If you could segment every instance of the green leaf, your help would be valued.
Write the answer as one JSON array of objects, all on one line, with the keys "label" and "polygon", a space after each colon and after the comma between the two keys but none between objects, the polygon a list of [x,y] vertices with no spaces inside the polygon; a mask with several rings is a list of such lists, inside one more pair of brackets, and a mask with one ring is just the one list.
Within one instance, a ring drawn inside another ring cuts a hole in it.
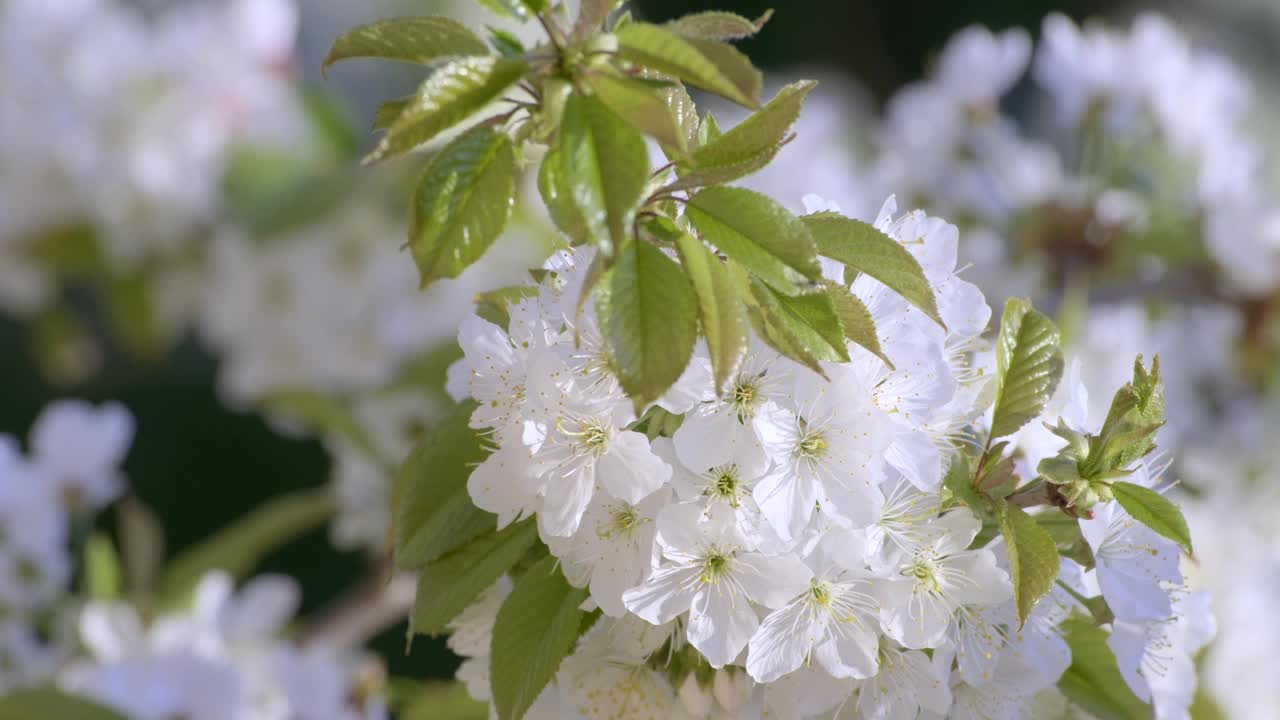
[{"label": "green leaf", "polygon": [[972,470],[968,456],[961,452],[956,452],[948,468],[944,481],[944,486],[951,491],[953,497],[967,506],[980,517],[984,515],[988,505],[974,488]]},{"label": "green leaf", "polygon": [[475,127],[460,136],[436,154],[426,168],[415,190],[410,212],[409,247],[420,271],[423,288],[439,278],[454,278],[482,256],[505,227],[515,203],[517,168],[514,148],[508,136],[486,127]]},{"label": "green leaf", "polygon": [[674,240],[686,273],[691,282],[697,297],[700,324],[710,357],[718,396],[738,370],[749,346],[747,322],[743,312],[743,302],[738,289],[739,285],[731,275],[733,269],[713,253],[700,241],[669,223],[664,223],[671,227],[666,239]]},{"label": "green leaf", "polygon": [[1057,328],[1050,319],[1032,308],[1029,301],[1013,298],[1006,303],[997,344],[997,390],[990,437],[995,438],[1010,435],[1032,420],[1039,416],[1056,389],[1063,372],[1064,364]]},{"label": "green leaf", "polygon": [[1071,702],[1101,720],[1148,720],[1153,717],[1152,708],[1137,698],[1121,676],[1114,655],[1106,643],[1108,633],[1084,618],[1077,616],[1066,620],[1060,627],[1072,653],[1072,664],[1058,682],[1058,688]]},{"label": "green leaf", "polygon": [[105,707],[75,695],[65,693],[53,687],[14,690],[0,697],[0,720],[35,720],[39,719],[94,720],[127,720],[125,716]]},{"label": "green leaf", "polygon": [[742,39],[755,35],[771,17],[773,11],[769,10],[753,21],[734,13],[721,11],[707,11],[688,14],[665,24],[666,28],[681,35],[694,38],[725,41]]},{"label": "green leaf", "polygon": [[117,521],[119,532],[119,542],[127,588],[130,593],[144,593],[150,590],[163,567],[166,541],[161,520],[155,512],[138,498],[131,495],[122,499],[117,506]]},{"label": "green leaf", "polygon": [[472,699],[463,683],[456,682],[433,682],[426,684],[406,706],[397,713],[396,717],[406,720],[489,720],[489,704]]},{"label": "green leaf", "polygon": [[510,323],[510,306],[526,298],[538,296],[538,287],[534,285],[513,285],[479,293],[475,296],[476,314],[502,328],[507,328]]},{"label": "green leaf", "polygon": [[719,125],[711,111],[707,111],[700,122],[698,129],[697,143],[699,146],[708,144],[720,137],[723,133]]},{"label": "green leaf", "polygon": [[1111,484],[1111,491],[1116,501],[1135,519],[1162,536],[1174,541],[1188,554],[1193,554],[1191,537],[1187,522],[1178,506],[1154,490],[1130,482],[1118,481]]},{"label": "green leaf", "polygon": [[415,601],[410,616],[410,633],[438,634],[443,632],[447,623],[455,617],[509,570],[525,555],[538,539],[536,521],[531,518],[508,526],[500,531],[482,536],[424,567],[419,576]]},{"label": "green leaf", "polygon": [[412,100],[412,95],[382,102],[376,109],[373,126],[374,131],[384,131],[392,126]]},{"label": "green leaf", "polygon": [[483,41],[459,22],[445,17],[408,17],[382,20],[354,28],[344,33],[336,39],[321,67],[322,74],[335,62],[352,58],[372,58],[422,64],[427,64],[443,58],[466,56],[487,55],[488,49]]},{"label": "green leaf", "polygon": [[796,295],[811,289],[822,276],[813,240],[805,224],[772,199],[749,189],[731,187],[711,187],[689,198],[685,214],[704,239],[778,291],[788,295]]},{"label": "green leaf", "polygon": [[531,3],[524,0],[478,0],[479,3],[498,16],[521,22],[526,22],[532,18]]},{"label": "green leaf", "polygon": [[861,346],[886,363],[891,370],[894,365],[882,351],[873,318],[863,302],[849,291],[847,287],[827,280],[824,285],[827,294],[830,298],[844,333],[845,338]]},{"label": "green leaf", "polygon": [[603,278],[595,291],[597,315],[609,358],[621,385],[639,409],[658,398],[680,377],[692,353],[697,336],[697,297],[681,266],[648,241],[635,240],[624,247],[616,264]]},{"label": "green leaf", "polygon": [[792,297],[784,295],[754,279],[751,283],[751,291],[763,324],[762,337],[781,352],[825,376],[817,361],[848,362],[848,356],[841,326],[829,296],[823,293],[814,293]]},{"label": "green leaf", "polygon": [[676,190],[724,183],[748,175],[765,166],[777,155],[790,129],[798,117],[805,97],[818,84],[813,81],[801,81],[786,86],[766,105],[737,126],[702,145],[693,153],[682,176],[671,187]]},{"label": "green leaf", "polygon": [[110,537],[101,531],[94,531],[84,545],[83,575],[84,585],[90,598],[99,601],[110,601],[119,599],[122,595],[124,584],[123,578],[124,574],[120,558]]},{"label": "green leaf", "polygon": [[676,80],[659,93],[664,99],[682,137],[682,143],[674,148],[663,147],[668,159],[683,157],[684,149],[695,147],[699,142],[700,121],[695,104],[685,87]]},{"label": "green leaf", "polygon": [[651,136],[665,146],[675,148],[682,152],[687,148],[687,138],[679,126],[667,93],[668,84],[602,73],[593,73],[587,76],[588,83],[598,98],[616,114],[634,127]]},{"label": "green leaf", "polygon": [[458,406],[434,428],[404,462],[396,479],[396,520],[394,530],[394,557],[398,569],[418,569],[478,537],[495,529],[496,516],[476,508],[467,492],[467,480],[474,467],[488,455],[476,431],[468,425],[475,403],[469,402]]},{"label": "green leaf", "polygon": [[505,90],[524,76],[528,66],[521,60],[491,56],[462,58],[444,65],[428,78],[390,126],[377,146],[364,160],[368,163],[396,156],[417,148],[468,117],[502,95]]},{"label": "green leaf", "polygon": [[114,273],[103,279],[100,286],[105,302],[110,328],[118,345],[135,358],[158,358],[168,346],[168,339],[161,324],[155,300],[152,293],[152,278],[144,271],[131,271],[120,273]]},{"label": "green leaf", "polygon": [[557,558],[547,556],[531,568],[519,581],[499,611],[494,625],[490,663],[490,673],[494,704],[499,720],[520,720],[558,670],[562,661],[572,650],[582,631],[586,614],[579,607],[587,597],[587,590],[570,587],[559,571]]},{"label": "green leaf", "polygon": [[337,506],[330,489],[325,487],[309,490],[297,491],[272,498],[196,545],[185,550],[174,559],[158,583],[158,592],[163,606],[181,604],[203,575],[212,570],[223,570],[238,578],[246,577],[268,554],[307,533],[324,525],[336,512]]},{"label": "green leaf", "polygon": [[1228,716],[1217,703],[1202,681],[1197,688],[1191,705],[1188,709],[1190,720],[1228,720]]},{"label": "green leaf", "polygon": [[[619,29],[616,34],[619,44],[619,56],[628,61],[680,79],[690,84],[717,94],[748,107],[758,106],[759,88],[751,76],[752,67],[745,57],[729,46],[708,41],[686,38],[672,31],[649,23],[633,22]],[[754,79],[758,82],[758,70]]]},{"label": "green leaf", "polygon": [[522,41],[515,34],[503,29],[486,26],[490,36],[490,44],[502,55],[508,57],[517,57],[526,53],[527,51]]},{"label": "green leaf", "polygon": [[1155,445],[1155,434],[1165,423],[1165,400],[1158,356],[1153,359],[1151,370],[1147,372],[1140,355],[1135,359],[1133,380],[1120,388],[1114,396],[1097,443],[1101,446],[1089,459],[1087,472],[1095,474],[1126,467],[1152,450]]},{"label": "green leaf", "polygon": [[347,406],[335,398],[310,389],[294,388],[271,392],[262,401],[263,410],[270,414],[283,416],[301,423],[318,435],[334,435],[342,438],[364,452],[368,459],[381,463],[386,461],[376,443],[356,419]]},{"label": "green leaf", "polygon": [[932,288],[919,263],[901,243],[867,223],[845,217],[835,212],[821,212],[801,217],[812,234],[820,254],[843,263],[848,267],[872,277],[897,293],[940,325],[944,325],[938,313]]},{"label": "green leaf", "polygon": [[548,148],[540,167],[537,181],[540,194],[553,222],[574,244],[584,243],[590,239],[588,228],[581,212],[575,202],[564,167],[563,156],[557,146],[553,145]]},{"label": "green leaf", "polygon": [[1060,562],[1056,545],[1052,537],[1032,517],[1016,506],[1001,502],[998,509],[1001,532],[1004,537],[1020,627],[1024,624],[1035,604],[1050,592],[1059,572]]},{"label": "green leaf", "polygon": [[1066,548],[1082,540],[1082,536],[1078,520],[1061,512],[1049,512],[1045,511],[1033,516],[1037,524],[1045,530],[1059,547]]},{"label": "green leaf", "polygon": [[628,237],[637,206],[642,197],[650,171],[648,152],[642,135],[612,111],[599,98],[575,93],[567,101],[562,118],[557,147],[564,173],[563,180],[591,238],[609,255],[622,246]]},{"label": "green leaf", "polygon": [[[687,42],[716,66],[719,71],[736,87],[741,95],[751,100],[749,108],[759,107],[763,86],[763,76],[761,71],[755,67],[746,55],[730,44],[713,40],[687,38]],[[733,101],[734,97],[724,96]],[[711,88],[703,88],[719,93]]]}]

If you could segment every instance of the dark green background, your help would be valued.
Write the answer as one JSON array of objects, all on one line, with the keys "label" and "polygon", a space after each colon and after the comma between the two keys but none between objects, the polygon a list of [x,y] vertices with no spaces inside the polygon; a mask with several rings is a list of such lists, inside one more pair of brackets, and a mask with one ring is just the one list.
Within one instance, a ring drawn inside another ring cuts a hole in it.
[{"label": "dark green background", "polygon": [[[0,323],[0,432],[24,435],[41,407],[51,399],[73,395],[96,401],[114,399],[126,403],[137,417],[138,434],[126,465],[134,492],[160,513],[172,552],[184,548],[277,493],[326,482],[328,456],[316,442],[281,438],[255,416],[233,413],[220,406],[213,387],[215,362],[190,340],[164,360],[144,365],[115,358],[93,382],[82,386],[54,387],[43,380],[30,362],[22,329],[7,321]],[[999,29],[1017,24],[1036,31],[1044,14],[1055,9],[1077,17],[1120,7],[1105,0],[1054,2],[1019,0],[923,0],[810,2],[647,0],[637,6],[650,19],[663,20],[697,9],[730,9],[753,17],[772,6],[777,12],[763,34],[741,45],[761,66],[835,64],[862,81],[880,100],[902,83],[918,78],[935,52],[955,30],[978,21]],[[361,575],[362,557],[333,551],[321,530],[270,558],[265,568],[298,576],[304,587],[304,610],[318,609]],[[419,677],[451,675],[457,662],[439,640],[418,638],[410,655],[404,655],[404,626],[383,633],[375,642],[395,673]]]}]

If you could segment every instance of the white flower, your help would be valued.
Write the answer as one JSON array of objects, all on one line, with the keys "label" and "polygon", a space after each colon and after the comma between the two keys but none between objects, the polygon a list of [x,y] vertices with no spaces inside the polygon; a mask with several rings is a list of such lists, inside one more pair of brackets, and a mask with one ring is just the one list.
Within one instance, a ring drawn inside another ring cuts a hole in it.
[{"label": "white flower", "polygon": [[687,637],[690,643],[702,653],[713,667],[721,667],[733,661],[743,649],[759,624],[753,602],[771,609],[782,607],[806,587],[811,574],[801,561],[790,555],[771,556],[744,551],[745,541],[730,518],[721,515],[704,518],[701,509],[694,505],[669,506],[659,517],[656,540],[667,562],[659,566],[645,583],[626,592],[622,598],[627,609],[654,624],[665,624],[689,610]]},{"label": "white flower", "polygon": [[1031,711],[1031,697],[1020,693],[1014,688],[998,681],[977,685],[972,685],[965,682],[957,682],[952,688],[952,704],[947,715],[923,713],[921,717],[926,720],[945,717],[954,720],[1034,720]]},{"label": "white flower", "polygon": [[722,397],[696,404],[673,437],[676,455],[683,465],[699,473],[713,467],[721,466],[742,455],[758,453],[760,439],[753,421],[769,402],[782,399],[789,385],[792,365],[767,348],[757,347],[748,352],[736,374],[726,385]]},{"label": "white flower", "polygon": [[937,73],[937,80],[946,93],[953,96],[957,101],[970,106],[985,106],[993,104],[1016,83],[1026,69],[1031,53],[1031,39],[1024,29],[1016,28],[995,35],[982,26],[970,26],[953,35],[942,52]]},{"label": "white flower", "polygon": [[1095,557],[1097,580],[1103,595],[1117,619],[1137,621],[1148,620],[1162,620],[1170,617],[1172,610],[1165,584],[1178,584],[1183,579],[1179,570],[1180,554],[1176,545],[1132,518],[1116,501],[1096,506],[1094,518],[1079,520],[1082,533]]},{"label": "white flower", "polygon": [[1194,657],[1213,638],[1216,631],[1216,622],[1208,606],[1209,596],[1204,592],[1189,593],[1180,590],[1173,593],[1172,601],[1174,614],[1168,619],[1144,623],[1117,620],[1106,643],[1115,654],[1118,667],[1127,684],[1141,700],[1154,704],[1156,720],[1186,720],[1198,680]]},{"label": "white flower", "polygon": [[951,705],[952,697],[945,671],[939,671],[924,653],[914,650],[899,650],[884,646],[881,650],[880,672],[874,677],[860,682],[856,709],[866,720],[914,720],[922,710],[945,715]]},{"label": "white flower", "polygon": [[720,464],[695,472],[685,467],[677,457],[673,443],[668,438],[657,438],[650,444],[655,453],[673,466],[671,484],[681,502],[698,502],[710,513],[729,513],[733,515],[739,530],[747,540],[749,549],[767,552],[780,552],[787,549],[787,545],[764,517],[751,493],[769,464],[763,450],[753,443],[732,444],[733,454]]},{"label": "white flower", "polygon": [[671,716],[675,699],[670,683],[662,674],[647,666],[645,657],[636,658],[616,651],[613,639],[619,621],[603,618],[581,639],[577,649],[563,661],[557,675],[557,683],[563,697],[583,716],[592,720],[657,720]]},{"label": "white flower", "polygon": [[598,488],[586,510],[577,533],[567,540],[553,538],[552,550],[564,563],[564,573],[577,585],[579,579],[587,579],[591,596],[604,613],[612,617],[621,617],[627,612],[621,599],[624,591],[641,583],[650,570],[653,560],[657,515],[670,501],[670,491],[664,488],[652,493],[635,504],[613,498]]},{"label": "white flower", "polygon": [[855,684],[852,680],[834,678],[818,667],[804,667],[763,687],[763,700],[769,714],[763,716],[773,720],[802,720],[815,717],[829,717],[828,713],[836,712],[830,717],[845,718],[851,715],[854,704],[850,697]]},{"label": "white flower", "polygon": [[566,537],[576,533],[597,481],[614,497],[635,505],[667,482],[672,469],[651,451],[647,438],[642,433],[620,429],[630,415],[625,406],[611,400],[599,400],[579,397],[571,390],[563,393],[549,410],[552,416],[545,425],[538,427],[532,443],[531,468],[542,487],[542,505],[538,515],[540,530],[544,536]]},{"label": "white flower", "polygon": [[456,676],[466,685],[469,696],[479,701],[489,701],[492,696],[489,673],[489,661],[494,623],[499,609],[513,588],[511,579],[505,576],[488,588],[470,605],[448,623],[450,635],[447,641],[448,647],[464,658]]},{"label": "white flower", "polygon": [[84,694],[132,717],[161,720],[174,716],[214,720],[228,718],[323,717],[357,720],[385,717],[376,703],[354,708],[348,699],[356,678],[352,666],[338,651],[318,645],[300,648],[278,639],[295,611],[299,597],[297,585],[285,577],[262,576],[251,581],[237,594],[228,575],[216,572],[203,577],[194,590],[190,611],[160,616],[147,627],[134,609],[126,605],[91,603],[80,613],[80,637],[93,657],[73,662],[60,674],[59,684],[73,692]]},{"label": "white flower", "polygon": [[928,542],[928,538],[935,534],[938,528],[930,522],[939,515],[942,505],[940,496],[936,493],[922,492],[905,479],[901,479],[890,487],[885,502],[875,523],[867,529],[868,542],[867,557],[873,568],[889,568],[895,571],[903,554],[912,552],[917,547]]},{"label": "white flower", "polygon": [[754,423],[773,467],[758,483],[752,493],[765,516],[784,539],[795,539],[810,521],[816,507],[838,524],[858,528],[870,526],[878,516],[883,499],[879,486],[882,476],[880,456],[888,442],[877,410],[870,400],[870,394],[845,368],[833,369],[831,383],[809,373],[798,377],[794,389],[795,411],[774,403],[766,404],[759,412]]},{"label": "white flower", "polygon": [[118,403],[109,403],[97,408],[85,402],[69,400],[52,403],[42,411],[31,431],[32,464],[72,511],[95,510],[112,501],[123,491],[123,478],[119,467],[133,439],[134,421],[128,410]]},{"label": "white flower", "polygon": [[879,643],[878,623],[879,607],[873,592],[878,579],[866,570],[863,555],[865,540],[854,531],[832,531],[825,535],[807,559],[814,573],[809,587],[786,606],[766,617],[750,641],[747,670],[757,682],[770,683],[812,661],[836,678],[868,678],[877,672]]},{"label": "white flower", "polygon": [[953,615],[961,606],[1000,603],[1012,597],[1012,587],[1007,573],[997,566],[994,553],[988,549],[966,550],[982,525],[969,509],[959,508],[948,512],[929,524],[936,531],[931,538],[903,558],[898,574],[878,586],[881,603],[881,616],[886,634],[909,648],[935,647],[943,640]]}]

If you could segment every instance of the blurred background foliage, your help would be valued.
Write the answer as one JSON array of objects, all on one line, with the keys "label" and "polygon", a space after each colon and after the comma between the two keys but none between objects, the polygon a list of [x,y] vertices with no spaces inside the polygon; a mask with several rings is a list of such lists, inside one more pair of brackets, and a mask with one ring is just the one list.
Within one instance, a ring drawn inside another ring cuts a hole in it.
[{"label": "blurred background foliage", "polygon": [[[318,441],[292,439],[275,432],[257,414],[232,412],[219,401],[215,386],[216,361],[190,337],[162,355],[142,356],[109,345],[111,318],[94,306],[83,310],[102,365],[88,382],[65,384],[40,373],[32,348],[41,346],[41,333],[58,333],[56,317],[33,331],[0,319],[0,432],[23,435],[42,406],[55,397],[74,395],[94,401],[113,399],[127,404],[137,417],[138,433],[126,465],[134,494],[162,518],[168,553],[179,552],[274,496],[290,490],[320,486],[328,475],[328,456]],[[1056,10],[1079,20],[1100,13],[1123,17],[1138,8],[1109,0],[973,0],[963,3],[928,0],[803,0],[787,3],[753,0],[645,0],[635,3],[636,13],[658,21],[703,9],[728,9],[753,18],[773,6],[777,12],[765,31],[741,46],[766,72],[789,67],[788,78],[812,70],[844,74],[867,91],[867,102],[879,103],[901,85],[919,77],[951,33],[976,22],[998,29],[1021,25],[1035,34],[1045,14]],[[343,29],[375,18],[406,14],[454,14],[464,0],[380,0],[373,2],[303,1],[299,66],[294,71],[316,98],[314,106],[328,129],[332,163],[353,165],[372,136],[367,133],[377,100],[410,91],[421,74],[414,68],[355,62],[334,69],[326,82],[320,76],[319,65],[333,38]],[[293,573],[304,586],[303,613],[321,609],[362,577],[366,562],[360,553],[335,551],[322,528],[268,558],[262,570]],[[392,675],[450,678],[457,662],[440,639],[418,638],[405,654],[405,625],[384,632],[373,645],[387,659]],[[1258,6],[1236,3],[1230,12],[1213,3],[1214,27],[1267,57],[1266,24],[1252,22],[1267,11],[1268,0],[1258,0]],[[239,182],[271,184],[262,167],[243,167]],[[310,168],[320,180],[332,167]],[[248,199],[257,190],[231,187]]]}]

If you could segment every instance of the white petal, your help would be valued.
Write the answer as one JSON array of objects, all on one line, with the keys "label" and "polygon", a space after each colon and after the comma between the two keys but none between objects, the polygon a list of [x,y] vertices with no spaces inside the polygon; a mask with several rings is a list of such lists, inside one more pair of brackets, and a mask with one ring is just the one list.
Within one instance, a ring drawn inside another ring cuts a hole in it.
[{"label": "white petal", "polygon": [[638,432],[625,431],[618,433],[609,440],[608,450],[599,460],[598,473],[603,486],[616,498],[635,504],[664,485],[671,478],[672,468],[651,450],[648,439]]},{"label": "white petal", "polygon": [[[879,637],[870,627],[859,624],[849,623],[842,627],[832,627],[828,639],[816,648],[815,656],[821,666],[834,677],[843,678],[865,679],[877,674],[879,666]],[[838,618],[832,622],[841,622]]]},{"label": "white petal", "polygon": [[1114,624],[1112,633],[1107,640],[1107,645],[1115,655],[1118,668],[1126,683],[1138,698],[1144,702],[1151,702],[1151,689],[1146,680],[1139,671],[1148,641],[1148,636],[1145,626],[1141,624],[1121,621]]},{"label": "white petal", "polygon": [[878,485],[872,483],[866,472],[853,475],[846,475],[838,481],[835,477],[825,476],[818,489],[817,500],[823,511],[828,514],[836,521],[850,527],[859,529],[870,527],[879,521],[884,504],[884,497]]},{"label": "white petal", "polygon": [[926,433],[915,431],[908,431],[897,434],[885,454],[886,462],[899,471],[916,487],[922,491],[929,492],[937,490],[943,479],[942,456]]},{"label": "white petal", "polygon": [[746,598],[733,592],[728,582],[707,583],[695,595],[690,613],[688,627],[688,641],[701,652],[711,666],[718,669],[734,661],[746,646],[759,625],[758,616]]},{"label": "white petal", "polygon": [[821,625],[811,621],[804,599],[799,599],[786,607],[767,616],[750,640],[746,668],[751,677],[760,683],[770,683],[796,670],[804,663],[811,649],[825,634]]},{"label": "white petal", "polygon": [[929,523],[932,529],[936,531],[934,546],[939,555],[948,555],[966,550],[981,529],[981,522],[971,510],[961,507],[949,511]]},{"label": "white petal", "polygon": [[756,553],[741,553],[732,562],[731,571],[739,585],[751,600],[772,609],[781,608],[807,589],[813,576],[808,567],[796,557],[790,554],[773,556]]},{"label": "white petal", "polygon": [[145,652],[142,624],[140,619],[134,610],[126,606],[91,603],[81,612],[79,627],[81,640],[97,659],[108,663],[121,661],[133,652]]},{"label": "white petal", "polygon": [[942,561],[948,568],[964,577],[960,582],[945,587],[945,591],[950,599],[957,605],[975,605],[1000,603],[1012,598],[1013,590],[1008,573],[997,565],[995,553],[986,549],[962,552]]},{"label": "white petal", "polygon": [[529,464],[529,457],[522,447],[517,446],[512,448],[504,448],[488,456],[472,472],[467,481],[468,494],[477,507],[497,515],[499,529],[504,527],[531,510],[536,496],[528,490],[529,482],[524,475]]},{"label": "white petal", "polygon": [[778,533],[786,540],[794,539],[800,534],[811,518],[818,495],[818,490],[812,479],[798,475],[791,465],[776,467],[763,477],[753,490],[753,496],[762,513]]},{"label": "white petal", "polygon": [[624,605],[633,613],[654,625],[665,625],[690,608],[698,585],[699,567],[669,566],[657,570],[642,584],[625,592],[622,597]]},{"label": "white petal", "polygon": [[593,495],[595,483],[595,463],[588,459],[567,468],[558,468],[547,475],[542,507],[538,515],[539,529],[550,536],[570,537],[578,530],[583,514]]}]

